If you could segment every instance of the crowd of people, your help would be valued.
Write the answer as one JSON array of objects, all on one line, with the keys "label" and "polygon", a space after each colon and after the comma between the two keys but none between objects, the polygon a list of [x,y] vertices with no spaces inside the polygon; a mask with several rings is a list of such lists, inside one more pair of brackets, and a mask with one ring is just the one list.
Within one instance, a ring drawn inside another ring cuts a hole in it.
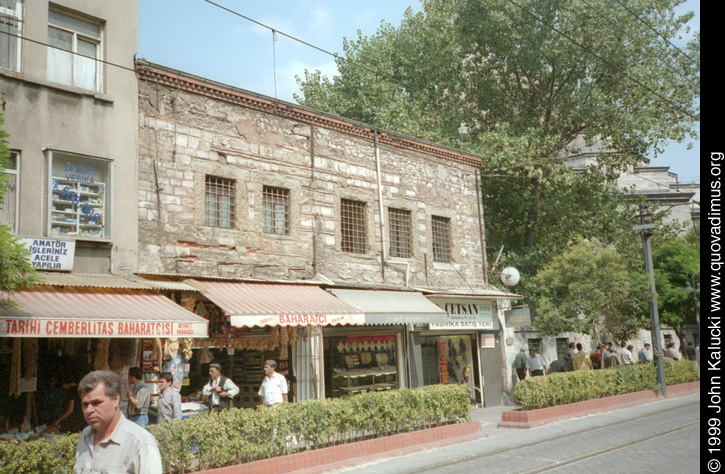
[{"label": "crowd of people", "polygon": [[[540,376],[560,372],[567,372],[579,370],[592,370],[631,365],[637,363],[653,363],[653,357],[650,343],[645,343],[637,354],[637,360],[635,361],[633,345],[621,340],[615,351],[612,341],[597,345],[597,349],[590,354],[584,351],[581,343],[570,342],[562,356],[549,364],[532,346],[527,352],[526,347],[521,347],[521,351],[517,354],[514,360],[514,368],[519,380],[523,380],[527,377]],[[679,354],[676,349],[675,341],[669,341],[663,355],[664,361],[683,360],[696,360],[696,351],[692,343],[683,336]]]}]

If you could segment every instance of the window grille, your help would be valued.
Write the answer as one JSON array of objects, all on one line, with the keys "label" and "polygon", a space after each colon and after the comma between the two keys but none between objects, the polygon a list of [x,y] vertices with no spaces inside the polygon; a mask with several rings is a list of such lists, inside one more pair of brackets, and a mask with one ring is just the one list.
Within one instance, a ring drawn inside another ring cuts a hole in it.
[{"label": "window grille", "polygon": [[268,186],[263,186],[263,233],[283,235],[289,234],[289,190],[285,189]]},{"label": "window grille", "polygon": [[232,228],[234,224],[235,207],[234,200],[234,194],[235,184],[234,180],[212,176],[206,176],[205,209],[205,224],[209,226],[224,228]]},{"label": "window grille", "polygon": [[447,263],[451,261],[451,257],[450,224],[450,219],[437,216],[432,216],[432,239],[433,261]]},{"label": "window grille", "polygon": [[366,249],[365,203],[356,201],[341,199],[341,248],[343,252],[347,252],[360,254],[365,253]]},{"label": "window grille", "polygon": [[407,210],[389,208],[389,214],[390,236],[390,256],[400,258],[411,258],[411,212]]},{"label": "window grille", "polygon": [[568,347],[569,342],[567,338],[557,338],[556,340],[557,358],[559,359],[563,359]]},{"label": "window grille", "polygon": [[538,355],[541,353],[541,338],[528,338],[527,340],[528,350],[534,349]]}]

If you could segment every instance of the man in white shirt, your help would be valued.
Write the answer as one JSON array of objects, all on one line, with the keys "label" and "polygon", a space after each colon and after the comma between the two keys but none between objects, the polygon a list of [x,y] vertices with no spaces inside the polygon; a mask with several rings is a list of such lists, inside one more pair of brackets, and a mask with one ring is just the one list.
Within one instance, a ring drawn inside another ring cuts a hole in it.
[{"label": "man in white shirt", "polygon": [[221,365],[218,363],[211,363],[209,366],[210,381],[202,388],[202,395],[209,397],[208,402],[210,411],[218,411],[231,408],[231,399],[239,393],[239,388],[229,379],[221,374]]},{"label": "man in white shirt", "polygon": [[263,368],[265,375],[263,382],[258,393],[262,399],[262,403],[267,406],[271,406],[279,403],[288,402],[288,390],[286,378],[282,375],[276,372],[276,362],[273,360],[266,360]]},{"label": "man in white shirt", "polygon": [[181,397],[179,392],[172,387],[174,381],[173,376],[170,372],[162,372],[159,377],[158,385],[159,389],[158,405],[157,412],[158,424],[162,424],[174,420],[178,420],[182,419]]},{"label": "man in white shirt", "polygon": [[112,474],[158,474],[163,472],[161,457],[155,438],[145,429],[128,420],[120,411],[120,377],[112,371],[94,371],[85,376],[81,381],[78,388],[84,417],[88,425],[81,433],[76,450],[74,474],[102,472]]}]

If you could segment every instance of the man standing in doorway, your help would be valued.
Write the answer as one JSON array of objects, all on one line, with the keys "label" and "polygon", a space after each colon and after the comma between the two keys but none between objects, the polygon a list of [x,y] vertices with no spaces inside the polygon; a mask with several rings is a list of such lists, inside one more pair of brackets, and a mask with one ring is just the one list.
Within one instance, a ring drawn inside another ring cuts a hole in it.
[{"label": "man standing in doorway", "polygon": [[527,373],[527,359],[526,350],[525,345],[515,357],[514,364],[514,368],[518,377],[519,381],[523,381],[526,377]]},{"label": "man standing in doorway", "polygon": [[288,402],[288,389],[286,379],[284,376],[276,372],[276,362],[273,360],[266,360],[263,368],[265,375],[263,382],[258,393],[261,398],[264,405],[269,406],[284,402]]},{"label": "man standing in doorway", "polygon": [[132,387],[132,391],[128,395],[128,400],[127,413],[128,419],[142,427],[147,429],[149,422],[148,413],[148,409],[151,396],[151,391],[147,384],[143,383],[143,373],[139,367],[133,367],[129,369],[128,380]]},{"label": "man standing in doorway", "polygon": [[112,371],[94,371],[85,376],[81,381],[78,388],[84,417],[88,424],[81,434],[76,449],[74,473],[78,474],[90,472],[120,472],[134,474],[158,474],[163,472],[161,457],[155,438],[149,432],[130,421],[120,411],[120,377]]},{"label": "man standing in doorway", "polygon": [[158,385],[160,391],[158,399],[158,424],[163,424],[172,420],[178,420],[182,419],[181,397],[179,392],[172,387],[174,380],[173,375],[169,372],[160,373]]},{"label": "man standing in doorway", "polygon": [[235,385],[233,381],[221,374],[221,365],[218,363],[210,363],[209,368],[210,381],[202,388],[202,394],[208,397],[208,403],[210,411],[218,411],[231,408],[232,398],[239,393],[239,388]]}]

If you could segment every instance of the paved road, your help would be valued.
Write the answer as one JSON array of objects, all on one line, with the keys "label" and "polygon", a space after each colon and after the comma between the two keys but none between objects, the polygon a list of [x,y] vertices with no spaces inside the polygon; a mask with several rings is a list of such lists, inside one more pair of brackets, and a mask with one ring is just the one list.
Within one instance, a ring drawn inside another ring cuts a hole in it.
[{"label": "paved road", "polygon": [[671,473],[700,473],[700,398],[698,393],[607,413],[568,420],[526,430],[484,428],[487,438],[467,443],[374,462],[331,472],[350,474],[376,473],[383,474],[464,474],[486,472],[497,473],[534,473],[577,474],[593,472],[626,472],[666,474]]}]

